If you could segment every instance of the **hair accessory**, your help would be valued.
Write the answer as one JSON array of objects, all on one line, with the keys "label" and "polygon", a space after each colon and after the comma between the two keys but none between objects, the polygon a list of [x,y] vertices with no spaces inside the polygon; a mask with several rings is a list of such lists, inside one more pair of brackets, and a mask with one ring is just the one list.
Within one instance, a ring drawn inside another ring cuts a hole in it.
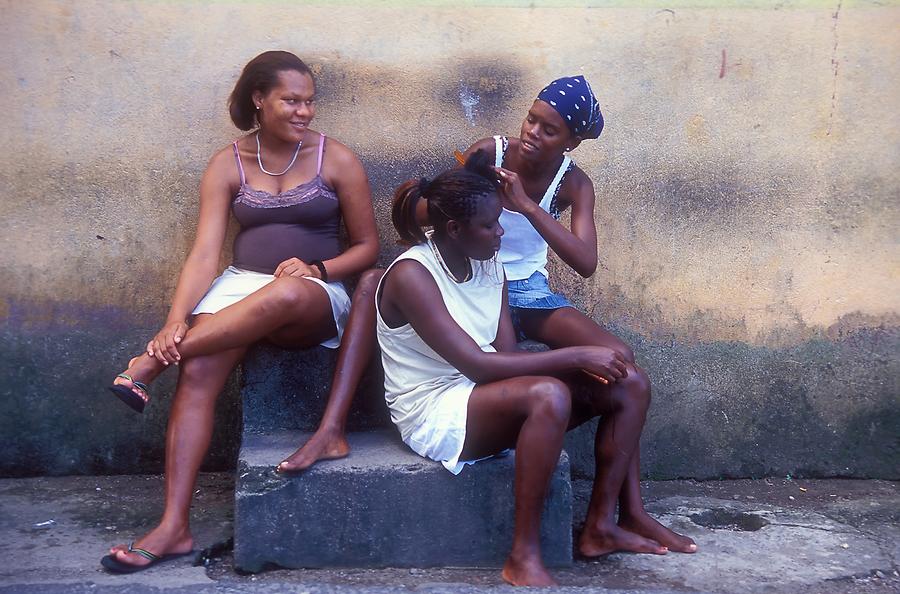
[{"label": "hair accessory", "polygon": [[302,140],[298,143],[294,154],[290,162],[282,172],[278,173],[269,172],[269,171],[265,169],[262,163],[261,158],[259,135],[259,131],[256,132],[257,156],[258,164],[262,172],[271,176],[280,176],[285,174],[294,164],[302,146]]},{"label": "hair accessory", "polygon": [[604,121],[599,104],[593,93],[589,84],[583,75],[578,75],[573,77],[564,77],[553,81],[540,92],[537,98],[547,103],[560,114],[572,134],[583,139],[596,139],[602,131],[604,125]]},{"label": "hair accessory", "polygon": [[418,189],[420,196],[424,198],[424,196],[430,184],[430,180],[424,177],[421,177],[418,184]]}]

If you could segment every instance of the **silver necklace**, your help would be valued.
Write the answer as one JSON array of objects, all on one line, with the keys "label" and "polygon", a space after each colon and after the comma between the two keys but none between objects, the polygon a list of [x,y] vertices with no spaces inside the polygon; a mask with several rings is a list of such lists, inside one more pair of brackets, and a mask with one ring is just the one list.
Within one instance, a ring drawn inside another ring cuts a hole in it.
[{"label": "silver necklace", "polygon": [[258,130],[256,134],[257,154],[257,159],[259,167],[262,172],[271,176],[280,176],[285,174],[294,164],[302,146],[302,139],[298,144],[292,159],[285,169],[279,173],[274,173],[265,169],[262,163],[261,156],[261,150],[259,138],[259,133]]},{"label": "silver necklace", "polygon": [[470,258],[466,258],[467,270],[466,276],[461,280],[457,278],[453,272],[449,269],[436,245],[430,237],[428,237],[428,243],[437,260],[446,274],[457,284],[466,282],[472,278],[472,270]]}]

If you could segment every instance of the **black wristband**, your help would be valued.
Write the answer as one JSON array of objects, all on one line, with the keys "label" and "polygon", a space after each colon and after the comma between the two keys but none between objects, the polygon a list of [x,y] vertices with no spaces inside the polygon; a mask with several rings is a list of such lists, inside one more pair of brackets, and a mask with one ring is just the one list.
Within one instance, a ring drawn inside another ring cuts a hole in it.
[{"label": "black wristband", "polygon": [[326,269],[322,261],[318,260],[314,260],[309,263],[314,266],[319,270],[320,274],[321,280],[326,283],[328,282],[328,274]]}]

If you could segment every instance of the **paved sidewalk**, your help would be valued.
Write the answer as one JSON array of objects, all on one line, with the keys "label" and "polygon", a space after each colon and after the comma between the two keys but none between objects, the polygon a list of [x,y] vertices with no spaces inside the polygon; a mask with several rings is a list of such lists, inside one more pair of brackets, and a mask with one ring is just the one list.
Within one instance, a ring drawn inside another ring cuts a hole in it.
[{"label": "paved sidewalk", "polygon": [[[711,482],[675,481],[643,483],[647,508],[662,521],[692,536],[700,546],[698,554],[657,556],[614,554],[596,562],[578,561],[570,568],[552,571],[562,585],[554,591],[659,594],[681,592],[795,594],[900,593],[900,484],[887,481],[767,479]],[[460,593],[516,590],[502,584],[497,569],[270,570],[250,577],[234,573],[227,549],[195,567],[188,558],[129,576],[112,576],[100,569],[99,560],[111,544],[128,542],[150,527],[161,511],[162,479],[157,476],[114,476],[17,479],[0,479],[0,593],[26,592],[30,594],[96,592],[167,593],[398,592]],[[202,474],[191,518],[198,548],[226,542],[231,535],[233,477],[225,474]],[[590,486],[586,481],[575,481],[576,519],[583,519]]]}]

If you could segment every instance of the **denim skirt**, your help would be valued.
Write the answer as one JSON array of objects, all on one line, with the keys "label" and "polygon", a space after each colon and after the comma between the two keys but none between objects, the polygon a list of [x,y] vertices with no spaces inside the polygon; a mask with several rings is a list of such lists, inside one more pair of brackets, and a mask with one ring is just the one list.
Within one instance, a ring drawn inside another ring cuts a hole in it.
[{"label": "denim skirt", "polygon": [[555,293],[550,290],[547,278],[539,272],[535,272],[527,279],[515,280],[507,282],[508,298],[512,320],[518,340],[523,340],[527,338],[521,329],[520,316],[519,310],[535,309],[550,310],[574,306],[568,299],[561,295]]}]

